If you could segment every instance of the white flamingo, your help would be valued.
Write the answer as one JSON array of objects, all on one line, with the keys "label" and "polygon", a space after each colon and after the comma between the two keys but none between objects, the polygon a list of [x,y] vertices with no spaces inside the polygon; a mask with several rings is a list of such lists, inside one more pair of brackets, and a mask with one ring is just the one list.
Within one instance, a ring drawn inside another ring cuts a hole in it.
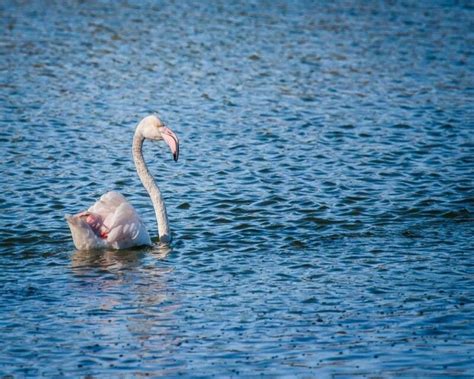
[{"label": "white flamingo", "polygon": [[[151,239],[144,224],[131,204],[118,192],[112,191],[105,194],[93,205],[87,211],[79,213],[73,216],[66,215],[65,217],[69,225],[74,243],[78,250],[85,250],[106,248],[119,249],[151,244]],[[133,156],[138,176],[150,196],[155,212],[160,242],[169,243],[171,238],[165,205],[160,191],[148,169],[144,160],[142,152],[143,143],[145,139],[157,141],[164,140],[170,148],[176,162],[179,158],[179,140],[172,130],[166,127],[158,117],[152,115],[144,118],[138,125],[134,135],[132,148]]]}]

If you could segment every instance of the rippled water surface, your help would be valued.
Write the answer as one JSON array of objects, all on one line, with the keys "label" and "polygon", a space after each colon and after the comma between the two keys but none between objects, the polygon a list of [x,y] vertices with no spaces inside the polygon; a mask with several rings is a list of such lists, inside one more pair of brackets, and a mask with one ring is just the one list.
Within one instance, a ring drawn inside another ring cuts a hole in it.
[{"label": "rippled water surface", "polygon": [[[1,151],[0,232],[0,375],[36,377],[233,376],[366,377],[471,377],[474,373],[474,213],[473,15],[472,2],[217,2],[118,2],[6,1],[0,4],[0,147]],[[85,209],[104,192],[114,189],[123,193],[136,206],[152,234],[157,235],[152,206],[135,173],[131,155],[131,137],[139,119],[157,111],[181,139],[181,159],[176,164],[163,144],[147,143],[145,156],[165,196],[174,240],[169,249],[156,241],[153,247],[125,251],[87,252],[75,250],[63,215]]]}]

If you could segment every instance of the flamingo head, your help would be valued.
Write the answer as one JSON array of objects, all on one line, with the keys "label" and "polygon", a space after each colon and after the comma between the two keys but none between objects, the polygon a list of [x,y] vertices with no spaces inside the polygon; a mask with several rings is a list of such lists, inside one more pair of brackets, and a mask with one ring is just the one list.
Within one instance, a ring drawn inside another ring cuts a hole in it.
[{"label": "flamingo head", "polygon": [[156,115],[151,115],[146,117],[141,121],[139,126],[141,133],[145,139],[154,140],[156,141],[163,140],[168,144],[173,155],[174,160],[177,161],[179,156],[179,140],[175,133],[162,122]]}]

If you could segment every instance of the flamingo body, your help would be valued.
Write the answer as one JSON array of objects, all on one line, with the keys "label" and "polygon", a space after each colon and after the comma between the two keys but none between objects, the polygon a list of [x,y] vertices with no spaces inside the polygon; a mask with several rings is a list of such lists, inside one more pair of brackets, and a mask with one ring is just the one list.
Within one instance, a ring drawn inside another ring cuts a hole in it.
[{"label": "flamingo body", "polygon": [[85,250],[106,248],[119,249],[129,248],[134,246],[151,245],[151,240],[144,224],[134,208],[119,192],[112,191],[105,194],[93,205],[85,212],[79,213],[73,216],[66,216],[76,248],[80,250]]}]

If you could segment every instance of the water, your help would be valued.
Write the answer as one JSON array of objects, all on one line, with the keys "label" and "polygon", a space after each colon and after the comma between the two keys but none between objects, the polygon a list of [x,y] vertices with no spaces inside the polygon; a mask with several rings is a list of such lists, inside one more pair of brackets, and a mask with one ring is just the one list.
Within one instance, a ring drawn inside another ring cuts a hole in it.
[{"label": "water", "polygon": [[[473,69],[473,10],[470,2],[269,2],[66,2],[3,2],[0,6],[0,115],[1,183],[0,212],[0,374],[18,377],[92,376],[97,377],[184,376],[413,377],[471,377],[474,372],[474,295],[473,214],[474,210]],[[166,198],[174,241],[170,248],[161,245],[128,251],[75,252],[63,215],[85,209],[103,193],[114,188],[127,196],[156,237],[153,209],[135,173],[130,151],[133,128],[143,116],[158,111],[181,140],[181,159],[176,165],[165,146],[147,143],[145,157]]]}]

